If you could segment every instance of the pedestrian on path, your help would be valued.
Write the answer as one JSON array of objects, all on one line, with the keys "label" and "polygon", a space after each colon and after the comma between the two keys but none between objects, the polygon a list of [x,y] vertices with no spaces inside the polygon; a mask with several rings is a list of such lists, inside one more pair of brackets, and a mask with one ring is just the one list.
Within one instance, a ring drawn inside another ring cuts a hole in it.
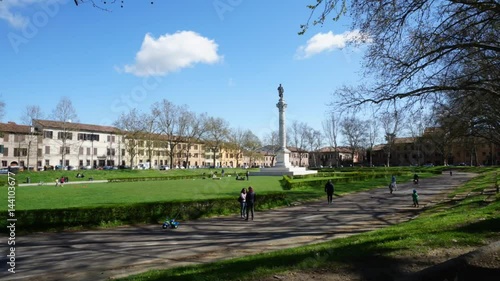
[{"label": "pedestrian on path", "polygon": [[413,204],[414,207],[419,207],[419,201],[418,203],[419,196],[416,190],[417,189],[414,189],[412,194]]},{"label": "pedestrian on path", "polygon": [[327,200],[328,204],[332,204],[333,197],[334,191],[334,185],[331,180],[328,180],[328,181],[325,186],[325,191],[327,194]]},{"label": "pedestrian on path", "polygon": [[246,198],[247,192],[245,188],[243,188],[240,193],[239,199],[238,200],[240,203],[240,214],[241,218],[246,218]]},{"label": "pedestrian on path", "polygon": [[245,220],[248,221],[249,217],[250,213],[251,215],[251,220],[255,219],[254,218],[254,213],[255,197],[255,193],[252,187],[250,186],[246,195],[246,216]]}]

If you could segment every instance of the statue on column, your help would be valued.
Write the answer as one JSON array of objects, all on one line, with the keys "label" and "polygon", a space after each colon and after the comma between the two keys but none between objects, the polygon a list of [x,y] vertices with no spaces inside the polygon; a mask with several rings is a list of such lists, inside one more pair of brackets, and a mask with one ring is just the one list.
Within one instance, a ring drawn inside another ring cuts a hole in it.
[{"label": "statue on column", "polygon": [[279,86],[277,90],[278,90],[280,99],[284,98],[283,97],[284,89],[280,83]]}]

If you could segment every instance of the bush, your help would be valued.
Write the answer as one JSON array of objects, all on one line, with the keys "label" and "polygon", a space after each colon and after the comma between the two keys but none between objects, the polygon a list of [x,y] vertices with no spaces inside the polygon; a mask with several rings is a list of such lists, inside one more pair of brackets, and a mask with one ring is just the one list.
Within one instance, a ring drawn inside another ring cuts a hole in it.
[{"label": "bush", "polygon": [[[128,224],[158,223],[164,220],[166,216],[173,217],[179,220],[191,220],[211,216],[238,213],[240,205],[232,196],[231,198],[215,199],[197,201],[175,202],[160,202],[129,204],[114,206],[87,208],[53,209],[47,209],[16,211],[17,227],[24,232],[40,231],[52,229],[62,229],[70,227],[79,227],[88,228],[97,227],[109,222]],[[257,210],[287,205],[288,201],[285,193],[271,193],[267,194],[258,195],[256,207]],[[0,232],[4,232],[8,231],[5,224],[7,218],[4,216],[0,225],[2,229]]]}]

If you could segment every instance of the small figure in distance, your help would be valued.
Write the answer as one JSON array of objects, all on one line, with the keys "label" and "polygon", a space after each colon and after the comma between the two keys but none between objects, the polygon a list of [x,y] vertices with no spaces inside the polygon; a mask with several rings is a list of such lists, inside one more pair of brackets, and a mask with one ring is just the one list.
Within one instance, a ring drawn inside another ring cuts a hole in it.
[{"label": "small figure in distance", "polygon": [[334,185],[331,180],[328,180],[328,181],[325,186],[325,191],[327,194],[327,200],[328,204],[332,204],[332,202],[334,191]]},{"label": "small figure in distance", "polygon": [[416,173],[415,173],[413,178],[414,184],[419,184],[419,175]]},{"label": "small figure in distance", "polygon": [[416,190],[417,189],[414,189],[412,194],[413,204],[414,207],[419,207],[419,200],[418,202],[419,196]]}]

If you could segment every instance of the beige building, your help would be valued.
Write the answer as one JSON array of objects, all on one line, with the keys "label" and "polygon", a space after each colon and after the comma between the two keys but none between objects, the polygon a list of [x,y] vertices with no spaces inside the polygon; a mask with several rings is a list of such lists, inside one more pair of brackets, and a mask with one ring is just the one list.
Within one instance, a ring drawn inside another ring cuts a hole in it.
[{"label": "beige building", "polygon": [[7,123],[0,123],[0,167],[3,168],[21,166],[28,166],[32,168],[37,166],[37,158],[41,155],[37,155],[37,145],[39,138],[31,128],[30,126],[20,125],[13,122],[9,122]]}]

